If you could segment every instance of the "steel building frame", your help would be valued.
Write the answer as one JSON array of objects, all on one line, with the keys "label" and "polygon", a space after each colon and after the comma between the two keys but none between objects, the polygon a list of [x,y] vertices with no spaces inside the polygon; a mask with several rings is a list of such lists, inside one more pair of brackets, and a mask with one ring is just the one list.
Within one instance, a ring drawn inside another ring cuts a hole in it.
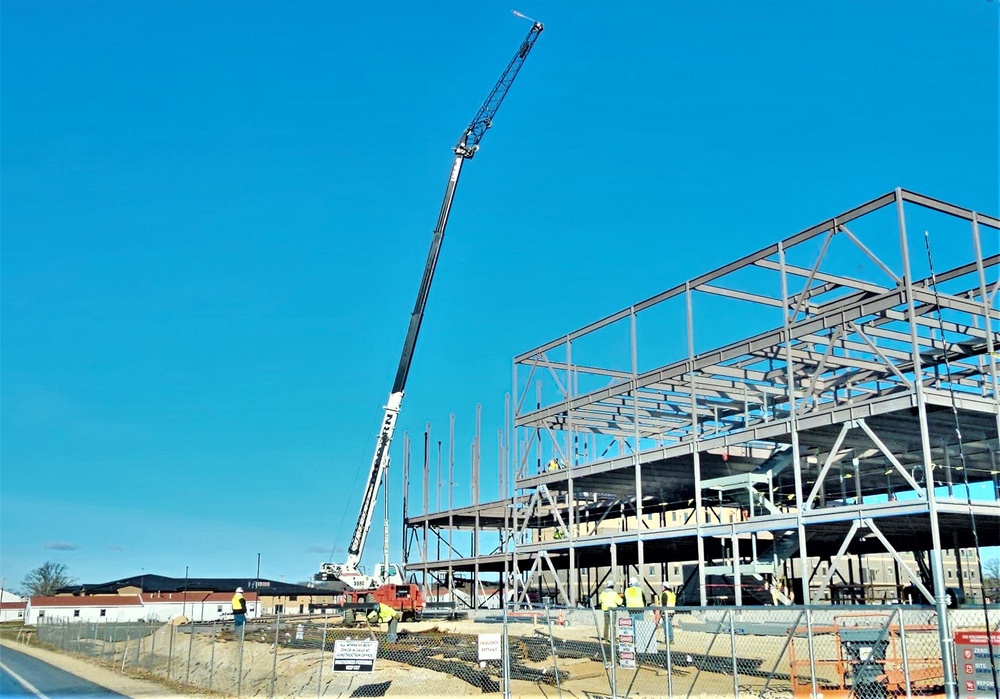
[{"label": "steel building frame", "polygon": [[[701,562],[690,585],[700,604],[707,604],[706,583],[711,576],[727,577],[739,605],[743,579],[765,580],[791,571],[800,600],[819,601],[833,579],[814,562],[877,551],[892,554],[910,582],[943,609],[945,584],[941,560],[944,549],[974,546],[973,523],[981,546],[1000,545],[1000,393],[998,389],[1000,220],[907,190],[898,189],[515,357],[509,428],[499,436],[500,484],[508,499],[433,513],[404,514],[407,571],[451,579],[455,572],[502,575],[512,586],[505,594],[527,600],[527,591],[545,575],[568,605],[593,594],[602,577],[681,560]],[[449,549],[448,561],[430,559],[428,538],[463,529],[470,532],[495,531],[498,544],[483,552],[475,534],[466,552]],[[933,591],[899,554],[928,551]],[[651,369],[639,365],[640,351],[654,359]],[[683,523],[671,526],[666,517],[680,512]],[[948,261],[933,277],[931,250],[934,262]],[[724,522],[723,512],[740,513]]]}]

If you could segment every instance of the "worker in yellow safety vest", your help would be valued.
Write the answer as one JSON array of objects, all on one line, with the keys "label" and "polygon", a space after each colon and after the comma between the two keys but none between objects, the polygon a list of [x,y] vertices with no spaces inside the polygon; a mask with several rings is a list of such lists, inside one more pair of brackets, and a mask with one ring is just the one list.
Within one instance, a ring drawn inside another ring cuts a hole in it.
[{"label": "worker in yellow safety vest", "polygon": [[388,605],[376,602],[372,604],[367,616],[368,622],[372,625],[377,625],[381,623],[387,623],[394,619],[398,621],[402,619],[402,614]]},{"label": "worker in yellow safety vest", "polygon": [[624,601],[615,589],[615,584],[613,580],[608,580],[605,585],[605,589],[600,594],[598,598],[599,603],[604,616],[604,639],[610,643],[611,638],[611,620],[613,615],[613,611],[622,605]]},{"label": "worker in yellow safety vest", "polygon": [[397,624],[402,618],[402,613],[383,603],[374,602],[372,605],[366,617],[371,626],[378,626],[382,623],[388,623],[386,640],[391,643],[396,641],[397,637]]},{"label": "worker in yellow safety vest", "polygon": [[624,597],[626,607],[630,610],[630,614],[635,620],[642,619],[642,610],[646,605],[645,596],[640,586],[640,582],[638,578],[632,578],[628,588],[626,588]]},{"label": "worker in yellow safety vest", "polygon": [[234,620],[234,633],[241,634],[244,630],[244,626],[246,622],[247,606],[242,587],[237,587],[231,602],[231,608]]},{"label": "worker in yellow safety vest", "polygon": [[662,591],[659,598],[660,605],[663,609],[665,633],[665,637],[664,642],[670,644],[673,640],[673,609],[676,605],[677,596],[675,591],[667,582],[663,582],[661,586]]}]

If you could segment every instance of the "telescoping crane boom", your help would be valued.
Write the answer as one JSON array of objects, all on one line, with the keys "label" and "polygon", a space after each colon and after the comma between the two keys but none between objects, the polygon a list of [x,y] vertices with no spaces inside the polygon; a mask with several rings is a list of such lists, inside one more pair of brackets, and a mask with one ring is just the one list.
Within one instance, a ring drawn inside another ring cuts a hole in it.
[{"label": "telescoping crane boom", "polygon": [[396,374],[386,406],[357,522],[349,545],[345,562],[340,564],[324,563],[316,578],[322,580],[340,580],[353,589],[371,588],[390,582],[402,582],[399,566],[379,564],[371,576],[365,575],[358,568],[372,521],[378,491],[389,462],[389,452],[415,347],[459,178],[464,161],[473,157],[507,93],[544,27],[541,23],[534,23],[505,70],[453,149],[455,157],[434,231],[422,278],[408,328]]}]

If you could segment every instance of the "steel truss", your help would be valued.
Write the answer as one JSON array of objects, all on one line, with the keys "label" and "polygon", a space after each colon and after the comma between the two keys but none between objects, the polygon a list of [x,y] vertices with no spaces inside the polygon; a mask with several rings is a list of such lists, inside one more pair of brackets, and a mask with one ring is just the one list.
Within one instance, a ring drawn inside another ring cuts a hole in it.
[{"label": "steel truss", "polygon": [[[513,587],[506,596],[522,598],[547,575],[549,589],[569,605],[589,599],[603,580],[681,561],[699,562],[697,578],[687,582],[702,605],[706,603],[706,578],[726,573],[739,603],[742,579],[767,580],[788,574],[797,579],[797,600],[819,601],[834,575],[817,573],[816,560],[835,561],[847,555],[877,552],[930,551],[935,591],[904,564],[905,577],[936,603],[943,604],[942,540],[950,547],[971,547],[970,516],[977,517],[980,545],[1000,545],[1000,484],[998,478],[1000,395],[998,391],[1000,220],[910,191],[898,189],[519,355],[514,360],[510,431],[500,437],[501,485],[508,499],[406,519],[407,530],[425,542],[434,530],[496,528],[501,544],[487,553],[473,548],[444,562],[411,547],[407,570],[435,573],[460,570],[501,574]],[[932,279],[923,260],[926,228],[935,258],[948,260]]]}]

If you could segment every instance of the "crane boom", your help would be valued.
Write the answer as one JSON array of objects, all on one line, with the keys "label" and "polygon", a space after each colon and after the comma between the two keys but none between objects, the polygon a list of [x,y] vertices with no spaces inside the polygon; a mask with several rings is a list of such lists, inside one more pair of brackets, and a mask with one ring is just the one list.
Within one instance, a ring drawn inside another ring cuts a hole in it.
[{"label": "crane boom", "polygon": [[544,27],[541,23],[535,22],[501,76],[453,149],[455,156],[436,224],[413,311],[410,320],[394,382],[387,402],[357,522],[343,564],[322,564],[318,579],[337,578],[356,588],[377,586],[398,575],[398,568],[385,564],[378,567],[379,572],[372,576],[364,576],[358,569],[372,521],[378,491],[389,462],[389,452],[417,339],[422,322],[447,223],[464,161],[472,158],[518,73]]}]

